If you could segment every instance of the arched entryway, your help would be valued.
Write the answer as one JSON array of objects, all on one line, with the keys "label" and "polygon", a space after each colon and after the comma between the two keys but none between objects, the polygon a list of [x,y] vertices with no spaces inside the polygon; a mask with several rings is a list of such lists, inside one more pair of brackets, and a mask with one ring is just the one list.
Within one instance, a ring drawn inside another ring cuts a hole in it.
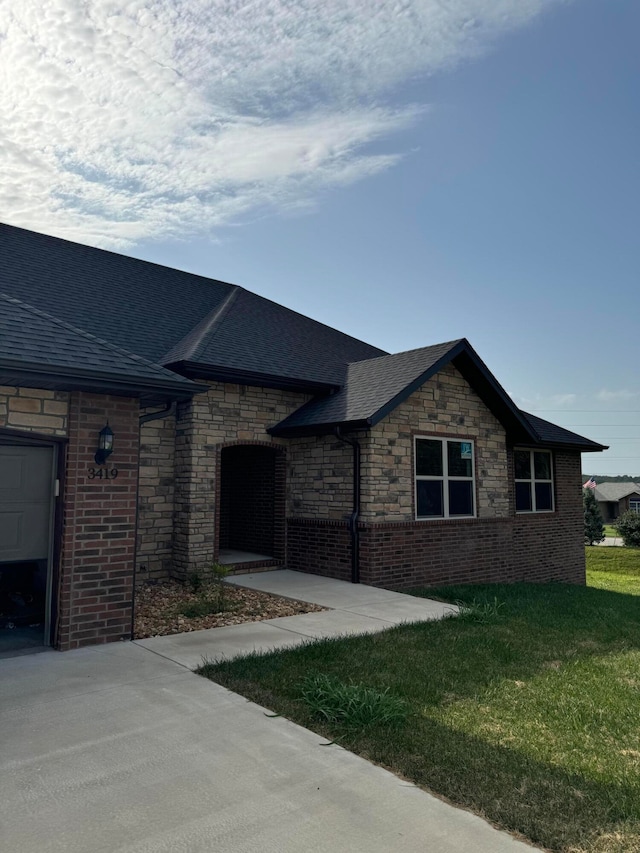
[{"label": "arched entryway", "polygon": [[221,448],[219,470],[220,486],[217,519],[218,560],[224,564],[257,563],[284,560],[284,502],[284,449],[266,444],[235,444]]}]

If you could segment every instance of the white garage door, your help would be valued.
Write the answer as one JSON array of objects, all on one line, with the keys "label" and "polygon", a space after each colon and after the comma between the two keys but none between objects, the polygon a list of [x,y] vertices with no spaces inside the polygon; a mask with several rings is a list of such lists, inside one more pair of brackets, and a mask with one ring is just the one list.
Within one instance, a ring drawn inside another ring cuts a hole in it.
[{"label": "white garage door", "polygon": [[0,563],[47,559],[49,555],[52,485],[53,448],[20,446],[4,446],[0,447]]}]

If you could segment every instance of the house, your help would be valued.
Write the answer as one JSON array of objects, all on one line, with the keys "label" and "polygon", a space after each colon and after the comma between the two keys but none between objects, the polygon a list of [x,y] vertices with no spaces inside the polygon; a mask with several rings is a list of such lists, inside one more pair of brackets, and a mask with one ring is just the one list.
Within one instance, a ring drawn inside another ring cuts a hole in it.
[{"label": "house", "polygon": [[604,450],[603,446],[518,409],[465,338],[392,355],[236,286],[3,224],[0,228],[0,609],[5,622],[42,624],[40,640],[61,649],[130,638],[135,584],[148,579],[184,578],[219,560],[236,571],[277,566],[389,587],[477,582],[550,581],[584,582],[580,453]]},{"label": "house", "polygon": [[603,482],[596,486],[594,493],[602,514],[605,523],[612,523],[621,515],[628,511],[632,511],[640,514],[640,484],[629,482]]}]

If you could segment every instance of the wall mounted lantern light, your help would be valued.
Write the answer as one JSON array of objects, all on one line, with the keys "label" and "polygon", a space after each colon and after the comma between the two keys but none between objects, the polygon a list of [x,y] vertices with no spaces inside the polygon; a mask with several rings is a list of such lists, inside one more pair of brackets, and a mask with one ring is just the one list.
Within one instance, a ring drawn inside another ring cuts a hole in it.
[{"label": "wall mounted lantern light", "polygon": [[103,465],[108,457],[110,456],[113,450],[113,439],[114,435],[107,420],[106,426],[99,432],[99,439],[98,448],[95,454],[95,462],[99,465]]}]

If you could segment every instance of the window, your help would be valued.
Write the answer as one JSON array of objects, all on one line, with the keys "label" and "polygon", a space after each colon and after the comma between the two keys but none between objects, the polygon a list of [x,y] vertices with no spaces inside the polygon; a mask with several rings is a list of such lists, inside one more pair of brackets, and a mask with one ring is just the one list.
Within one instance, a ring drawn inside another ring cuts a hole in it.
[{"label": "window", "polygon": [[415,438],[415,467],[416,515],[417,519],[468,517],[473,517],[475,513],[474,446],[472,441],[432,438]]},{"label": "window", "polygon": [[636,513],[636,514],[640,514],[640,500],[631,498],[629,503],[630,509],[630,511]]},{"label": "window", "polygon": [[515,449],[514,454],[515,482],[515,494],[516,512],[546,512],[553,511],[553,490],[552,457],[550,451]]}]

